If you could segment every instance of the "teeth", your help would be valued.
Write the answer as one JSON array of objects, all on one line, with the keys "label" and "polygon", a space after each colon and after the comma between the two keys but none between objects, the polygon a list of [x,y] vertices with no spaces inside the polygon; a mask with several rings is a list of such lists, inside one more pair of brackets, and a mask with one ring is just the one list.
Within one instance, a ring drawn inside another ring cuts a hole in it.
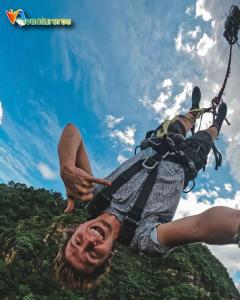
[{"label": "teeth", "polygon": [[92,228],[91,227],[91,231],[97,236],[99,236],[103,241],[103,236],[96,230]]}]

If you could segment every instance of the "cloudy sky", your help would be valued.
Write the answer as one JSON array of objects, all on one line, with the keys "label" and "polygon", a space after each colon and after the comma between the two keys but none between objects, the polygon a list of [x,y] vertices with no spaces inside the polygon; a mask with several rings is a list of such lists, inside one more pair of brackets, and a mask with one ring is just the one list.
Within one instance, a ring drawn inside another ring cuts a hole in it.
[{"label": "cloudy sky", "polygon": [[[208,106],[211,100],[217,93],[225,76],[229,47],[222,35],[224,27],[225,14],[230,8],[230,2],[222,0],[191,0],[179,1],[147,0],[117,1],[58,0],[56,5],[55,1],[20,1],[6,0],[0,4],[1,41],[0,56],[1,65],[0,76],[0,182],[12,180],[37,187],[44,187],[65,193],[60,180],[56,147],[63,126],[68,122],[72,122],[79,127],[84,138],[90,157],[95,175],[103,177],[122,162],[132,156],[134,147],[143,139],[146,130],[155,129],[162,120],[187,111],[191,104],[190,99],[192,87],[197,84],[202,90],[202,106]],[[196,187],[193,192],[183,196],[176,214],[176,218],[201,212],[214,205],[225,205],[236,208],[240,207],[239,117],[240,112],[238,87],[240,78],[240,50],[235,46],[233,53],[233,61],[230,79],[223,99],[228,103],[230,128],[225,123],[217,144],[224,157],[222,168],[217,172],[213,170],[214,163],[213,156],[209,156],[209,165],[204,173],[199,176]],[[23,28],[11,25],[6,16],[5,11],[11,9],[22,8],[28,17],[72,18],[75,24],[70,28]],[[239,249],[235,246],[210,246],[211,250],[226,266],[236,283],[240,285],[240,268]],[[202,128],[210,124],[211,116],[206,116],[203,121]],[[239,5],[239,1],[233,3]]]}]

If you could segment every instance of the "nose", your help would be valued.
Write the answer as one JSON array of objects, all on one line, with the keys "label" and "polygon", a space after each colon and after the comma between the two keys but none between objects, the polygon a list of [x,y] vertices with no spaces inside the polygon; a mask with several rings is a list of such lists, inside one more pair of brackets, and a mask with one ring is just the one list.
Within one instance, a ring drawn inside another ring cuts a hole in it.
[{"label": "nose", "polygon": [[96,246],[99,240],[99,239],[94,233],[88,232],[89,233],[85,236],[86,240],[87,241],[94,246]]}]

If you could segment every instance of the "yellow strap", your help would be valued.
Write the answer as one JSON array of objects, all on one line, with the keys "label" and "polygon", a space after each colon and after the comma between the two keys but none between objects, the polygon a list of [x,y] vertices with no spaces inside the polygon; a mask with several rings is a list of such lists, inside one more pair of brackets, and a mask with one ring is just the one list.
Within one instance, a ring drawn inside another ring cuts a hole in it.
[{"label": "yellow strap", "polygon": [[173,119],[171,120],[165,120],[162,124],[161,128],[158,129],[156,135],[157,137],[161,138],[168,133],[168,127],[178,119],[178,116]]},{"label": "yellow strap", "polygon": [[196,108],[198,109],[193,109],[188,112],[191,113],[197,113],[195,117],[194,115],[194,120],[195,120],[201,117],[202,113],[203,114],[205,110],[204,108]]},{"label": "yellow strap", "polygon": [[[161,128],[158,129],[156,135],[157,137],[161,138],[168,133],[168,127],[177,120],[179,120],[179,116],[177,116],[171,120],[165,120],[162,124]],[[193,109],[188,112],[191,113],[197,113],[193,120],[195,120],[201,117],[202,114],[204,113],[205,109],[201,108],[196,108],[198,109]],[[187,120],[188,118],[184,116]]]}]

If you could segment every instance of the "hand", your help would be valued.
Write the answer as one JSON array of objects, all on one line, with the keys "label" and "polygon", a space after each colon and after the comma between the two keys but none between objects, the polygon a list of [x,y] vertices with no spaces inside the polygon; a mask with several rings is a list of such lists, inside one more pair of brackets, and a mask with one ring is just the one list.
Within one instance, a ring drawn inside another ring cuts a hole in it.
[{"label": "hand", "polygon": [[71,212],[74,208],[74,202],[75,200],[79,200],[84,202],[89,201],[91,200],[93,196],[92,191],[93,191],[94,183],[102,184],[107,186],[111,186],[111,182],[104,179],[96,178],[90,175],[83,170],[74,166],[75,167],[67,168],[66,167],[61,169],[61,176],[63,181],[65,185],[67,197],[68,205],[64,212]]}]

